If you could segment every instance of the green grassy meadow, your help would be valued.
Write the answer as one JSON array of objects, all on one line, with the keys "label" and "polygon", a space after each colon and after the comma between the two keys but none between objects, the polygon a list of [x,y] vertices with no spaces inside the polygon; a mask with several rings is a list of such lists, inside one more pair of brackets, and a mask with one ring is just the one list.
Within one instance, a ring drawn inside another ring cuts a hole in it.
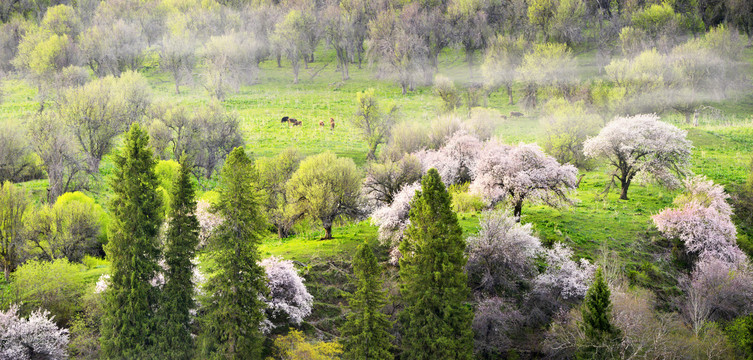
[{"label": "green grassy meadow", "polygon": [[[421,87],[403,96],[399,87],[385,79],[376,79],[368,65],[359,70],[354,64],[350,69],[351,79],[341,83],[333,52],[322,47],[316,54],[316,61],[307,69],[301,68],[300,84],[293,84],[291,70],[285,61],[279,69],[275,61],[262,62],[257,83],[242,87],[223,102],[225,108],[236,112],[240,118],[247,149],[257,157],[272,156],[291,146],[306,155],[329,151],[351,158],[360,166],[364,165],[367,151],[366,145],[350,122],[354,112],[356,92],[374,87],[381,102],[399,105],[401,120],[428,125],[438,115],[441,103],[430,87]],[[657,257],[656,243],[657,239],[650,217],[672,203],[675,193],[651,184],[635,184],[630,188],[630,201],[618,200],[618,185],[607,195],[602,194],[609,178],[607,167],[598,166],[586,173],[575,196],[578,203],[568,208],[558,209],[529,204],[524,207],[522,221],[531,224],[545,243],[563,241],[574,247],[578,255],[595,260],[604,249],[615,253],[624,272],[645,270],[647,264],[656,264],[663,260]],[[679,114],[662,114],[664,119],[688,130],[688,137],[694,144],[692,170],[726,186],[734,186],[745,181],[753,149],[753,94],[711,106],[721,110],[722,117],[702,116],[699,128],[687,127]],[[281,240],[270,234],[261,248],[263,256],[273,255],[306,263],[315,259],[328,258],[347,260],[358,244],[365,240],[376,241],[376,228],[366,220],[356,223],[345,223],[334,229],[334,240],[321,241],[322,230],[307,224],[299,225],[297,235]],[[536,114],[508,104],[505,92],[495,92],[488,98],[487,107],[503,114],[519,110],[527,116],[504,121],[497,130],[497,137],[506,143],[533,142],[541,137],[541,129]],[[6,79],[3,83],[3,101],[0,105],[0,122],[21,121],[37,111],[36,90],[21,79]],[[198,81],[192,86],[183,86],[177,95],[170,77],[153,69],[144,71],[152,87],[155,101],[178,103],[191,107],[210,102],[209,97]],[[470,73],[459,52],[450,49],[440,56],[440,72],[460,81],[480,74]],[[113,166],[105,159],[100,177],[91,195],[103,204],[107,199],[104,181]],[[463,213],[458,215],[465,232],[469,234],[477,231],[479,213]],[[578,57],[583,74],[594,76],[593,56],[586,53]],[[291,128],[279,122],[283,115],[303,120],[303,127]],[[27,188],[40,195],[46,187],[45,179],[25,183]],[[337,121],[334,131],[318,126],[320,120],[328,123],[330,116]],[[753,49],[747,48],[745,57],[753,63]]]}]

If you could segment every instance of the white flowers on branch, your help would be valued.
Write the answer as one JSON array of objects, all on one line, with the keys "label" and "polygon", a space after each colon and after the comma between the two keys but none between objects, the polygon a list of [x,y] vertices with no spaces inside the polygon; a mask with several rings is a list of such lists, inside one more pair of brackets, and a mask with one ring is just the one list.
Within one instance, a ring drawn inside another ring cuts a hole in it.
[{"label": "white flowers on branch", "polygon": [[680,240],[687,254],[699,257],[710,257],[725,261],[731,264],[736,264],[746,259],[744,254],[736,245],[736,228],[731,219],[732,209],[726,201],[729,197],[724,191],[722,186],[716,185],[711,181],[699,176],[685,181],[686,194],[678,196],[674,202],[677,208],[669,208],[654,216],[653,220],[659,230],[666,237]]},{"label": "white flowers on branch", "polygon": [[547,266],[546,271],[538,276],[535,280],[535,286],[546,289],[558,295],[565,300],[569,300],[582,299],[586,293],[597,266],[591,264],[588,260],[582,259],[578,262],[572,260],[573,252],[570,248],[560,243],[556,243],[551,249],[546,250],[545,255]]},{"label": "white flowers on branch", "polygon": [[13,305],[5,312],[0,311],[0,359],[28,360],[35,359],[50,359],[54,360],[67,358],[66,349],[69,341],[68,330],[59,328],[49,316],[49,312],[42,310],[33,311],[27,319],[19,317],[17,307]]},{"label": "white flowers on branch", "polygon": [[586,140],[584,144],[584,155],[593,158],[605,157],[615,170],[614,176],[621,182],[622,192],[620,199],[627,200],[628,188],[636,175],[646,176],[657,180],[661,183],[670,187],[678,184],[677,175],[684,175],[689,164],[691,150],[692,146],[690,141],[686,139],[686,132],[666,123],[659,121],[659,117],[655,114],[643,114],[630,117],[618,117],[605,126],[596,137]]},{"label": "white flowers on branch", "polygon": [[480,230],[478,234],[467,239],[467,247],[468,261],[466,265],[466,271],[474,290],[478,290],[490,294],[505,293],[509,295],[513,295],[519,292],[520,285],[537,273],[535,258],[543,249],[539,239],[532,235],[532,229],[531,224],[522,225],[516,222],[514,217],[507,212],[494,211],[483,214],[480,224]]},{"label": "white flowers on branch", "polygon": [[545,154],[536,144],[521,144],[515,147],[490,143],[485,146],[476,163],[473,171],[475,178],[471,185],[471,189],[481,194],[492,204],[504,200],[510,201],[514,208],[513,215],[519,218],[521,214],[524,200],[540,201],[552,206],[557,206],[573,202],[568,196],[571,190],[576,189],[578,169],[569,164],[561,165],[552,157]]},{"label": "white flowers on branch", "polygon": [[400,191],[395,195],[391,204],[380,207],[372,214],[371,218],[372,224],[379,227],[379,237],[382,242],[398,242],[402,237],[403,232],[409,223],[410,202],[421,187],[420,183],[414,183],[402,187]]},{"label": "white flowers on branch", "polygon": [[275,257],[271,257],[261,261],[260,265],[265,269],[267,278],[267,284],[270,291],[269,295],[265,300],[267,304],[267,311],[268,321],[265,325],[273,328],[278,321],[285,320],[296,325],[300,325],[305,317],[311,314],[313,303],[313,298],[307,290],[303,282],[304,281],[295,268],[293,262],[289,260],[285,260]]}]

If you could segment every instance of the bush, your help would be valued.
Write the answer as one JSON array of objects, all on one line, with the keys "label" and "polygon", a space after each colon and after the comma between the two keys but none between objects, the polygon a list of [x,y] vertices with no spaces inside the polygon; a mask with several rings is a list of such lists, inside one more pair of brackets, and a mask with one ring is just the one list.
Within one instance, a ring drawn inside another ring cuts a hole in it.
[{"label": "bush", "polygon": [[77,312],[81,309],[81,298],[84,293],[84,287],[82,276],[83,265],[70,263],[67,259],[58,259],[52,262],[32,260],[19,267],[13,275],[11,283],[13,302],[21,305],[21,314],[28,314],[39,308],[49,311],[55,318],[55,322],[62,326],[66,326]]},{"label": "bush", "polygon": [[442,99],[443,103],[443,110],[448,111],[452,111],[458,108],[462,105],[461,95],[459,91],[452,80],[442,75],[437,75],[434,80],[434,93]]},{"label": "bush", "polygon": [[463,184],[452,185],[448,188],[452,199],[452,205],[453,211],[460,213],[476,212],[481,211],[487,206],[480,195],[468,191],[469,186],[468,182]]},{"label": "bush", "polygon": [[276,338],[274,343],[276,355],[275,358],[286,359],[296,359],[331,360],[339,359],[342,352],[342,346],[337,342],[325,342],[321,341],[313,342],[307,341],[302,332],[296,330],[292,330],[285,336],[280,336]]}]

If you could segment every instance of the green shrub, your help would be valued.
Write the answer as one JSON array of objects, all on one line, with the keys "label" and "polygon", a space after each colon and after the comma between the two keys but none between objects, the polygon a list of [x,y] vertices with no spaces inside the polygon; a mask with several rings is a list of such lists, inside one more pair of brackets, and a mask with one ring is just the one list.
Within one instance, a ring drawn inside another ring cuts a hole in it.
[{"label": "green shrub", "polygon": [[39,308],[47,310],[53,315],[56,323],[61,326],[67,326],[75,313],[81,309],[81,300],[86,287],[83,281],[82,272],[85,268],[83,265],[71,263],[66,259],[58,259],[52,262],[32,260],[18,267],[12,278],[11,285],[11,301],[21,307],[21,312],[25,315]]},{"label": "green shrub", "polygon": [[482,210],[487,206],[480,195],[474,194],[469,192],[469,183],[454,185],[450,185],[449,191],[452,197],[452,205],[453,211],[460,213],[477,212]]}]

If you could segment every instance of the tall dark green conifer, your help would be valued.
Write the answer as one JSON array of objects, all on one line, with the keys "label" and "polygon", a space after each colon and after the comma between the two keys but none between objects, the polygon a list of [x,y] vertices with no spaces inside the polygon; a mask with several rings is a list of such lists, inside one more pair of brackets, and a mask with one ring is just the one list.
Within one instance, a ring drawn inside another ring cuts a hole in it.
[{"label": "tall dark green conifer", "polygon": [[208,244],[215,267],[206,284],[205,291],[208,296],[201,337],[202,359],[260,359],[262,337],[259,328],[262,320],[265,304],[260,297],[268,292],[265,271],[258,263],[260,259],[258,249],[265,226],[264,218],[260,210],[261,200],[255,185],[257,177],[253,164],[242,148],[235,148],[228,156],[221,172],[219,203],[212,209],[224,219],[222,224],[218,226]]},{"label": "tall dark green conifer", "polygon": [[166,359],[188,359],[192,358],[193,342],[189,328],[190,316],[189,311],[195,307],[194,298],[194,284],[192,280],[194,266],[192,262],[198,244],[199,224],[195,214],[196,205],[194,188],[191,178],[190,166],[185,159],[181,160],[179,175],[173,186],[171,197],[171,210],[169,215],[168,226],[165,242],[164,256],[166,265],[165,280],[159,312],[159,347],[160,357]]},{"label": "tall dark green conifer", "polygon": [[403,330],[402,346],[404,359],[472,359],[473,337],[471,326],[473,315],[471,308],[465,304],[470,293],[464,268],[467,260],[464,253],[465,245],[456,215],[451,209],[451,199],[436,169],[430,169],[422,180],[422,188],[413,199],[410,212],[410,224],[400,248],[403,257],[400,262],[401,292],[406,306],[400,318]]},{"label": "tall dark green conifer", "polygon": [[159,300],[159,290],[150,283],[160,269],[158,262],[160,255],[158,233],[161,222],[161,198],[157,192],[158,181],[154,171],[156,161],[148,145],[149,139],[148,134],[135,123],[126,135],[124,148],[115,157],[115,169],[111,184],[113,195],[111,206],[112,219],[107,255],[111,263],[111,274],[110,285],[105,296],[105,314],[102,321],[101,356],[106,359],[147,359],[154,357],[155,327],[155,309]]},{"label": "tall dark green conifer", "polygon": [[393,359],[394,355],[390,352],[392,336],[389,332],[392,326],[387,316],[381,311],[387,302],[385,292],[382,288],[381,271],[370,245],[366,242],[358,248],[353,260],[353,264],[357,289],[350,299],[351,312],[348,317],[343,329],[344,344],[345,350],[344,355],[345,359],[364,360],[372,360]]},{"label": "tall dark green conifer", "polygon": [[612,347],[608,345],[616,343],[620,335],[620,331],[610,323],[610,319],[612,306],[610,298],[611,293],[603,276],[601,268],[597,269],[594,282],[588,290],[581,310],[583,321],[581,325],[585,335],[585,343],[580,346],[578,358],[583,359],[591,359],[606,358],[610,357]]}]

